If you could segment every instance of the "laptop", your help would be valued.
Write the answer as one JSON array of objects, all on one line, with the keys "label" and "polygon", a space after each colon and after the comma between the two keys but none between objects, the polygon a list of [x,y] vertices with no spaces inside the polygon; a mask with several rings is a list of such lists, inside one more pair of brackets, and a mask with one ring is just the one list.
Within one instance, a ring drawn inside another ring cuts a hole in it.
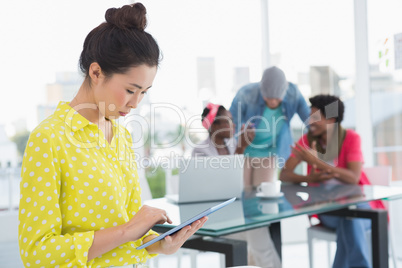
[{"label": "laptop", "polygon": [[[232,197],[236,197],[240,200],[243,189],[243,179],[244,155],[224,155],[226,156],[204,157],[197,157],[179,160],[179,171],[177,185],[177,189],[173,190],[172,193],[167,193],[166,198],[176,203],[191,203],[196,202],[219,201],[228,199]],[[168,179],[167,184],[172,183]]]}]

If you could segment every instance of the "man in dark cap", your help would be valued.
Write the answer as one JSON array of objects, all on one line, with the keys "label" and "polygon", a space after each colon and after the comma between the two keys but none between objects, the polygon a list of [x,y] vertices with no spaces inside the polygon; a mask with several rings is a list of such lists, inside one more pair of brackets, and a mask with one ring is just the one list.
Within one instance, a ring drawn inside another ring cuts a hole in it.
[{"label": "man in dark cap", "polygon": [[290,126],[290,120],[297,113],[303,122],[309,117],[310,109],[296,85],[287,81],[284,72],[280,69],[276,67],[270,67],[264,71],[261,81],[243,86],[237,93],[231,104],[230,111],[233,117],[233,121],[236,125],[236,132],[240,133],[240,127],[245,124],[245,129],[251,126],[255,126],[255,136],[253,141],[247,147],[244,153],[246,157],[244,180],[245,185],[257,186],[264,181],[273,181],[277,180],[277,171],[276,167],[284,164],[290,154],[293,141]]}]

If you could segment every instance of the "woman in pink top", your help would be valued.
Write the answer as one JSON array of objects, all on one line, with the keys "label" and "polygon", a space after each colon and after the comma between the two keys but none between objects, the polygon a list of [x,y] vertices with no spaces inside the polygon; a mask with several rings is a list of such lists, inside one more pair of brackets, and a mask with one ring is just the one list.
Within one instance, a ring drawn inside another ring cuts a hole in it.
[{"label": "woman in pink top", "polygon": [[[309,120],[309,132],[303,136],[292,150],[292,154],[285,164],[280,176],[280,179],[285,182],[302,183],[300,182],[315,183],[338,184],[370,184],[362,169],[364,163],[361,148],[360,136],[352,130],[343,129],[340,124],[343,118],[344,110],[343,102],[339,98],[329,95],[318,95],[309,99],[311,104],[311,114]],[[318,216],[323,225],[336,230],[337,234],[337,249],[333,266],[335,268],[358,267],[371,267],[368,254],[368,245],[365,237],[365,232],[371,228],[371,222],[366,219],[349,219],[344,217],[323,215]],[[294,173],[294,169],[302,160],[308,163],[308,174],[304,176],[300,175]],[[361,208],[371,208],[368,203],[357,205]],[[380,203],[373,203],[374,207],[381,207]]]}]

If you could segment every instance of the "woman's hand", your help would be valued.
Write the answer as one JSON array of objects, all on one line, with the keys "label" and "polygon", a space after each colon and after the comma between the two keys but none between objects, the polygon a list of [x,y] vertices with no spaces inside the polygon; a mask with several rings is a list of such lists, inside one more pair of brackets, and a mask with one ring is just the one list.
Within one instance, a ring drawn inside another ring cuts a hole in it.
[{"label": "woman's hand", "polygon": [[[251,144],[255,137],[255,131],[254,124],[249,124],[247,128],[246,130],[245,128],[243,135],[246,142],[247,140],[247,147],[250,143]],[[244,124],[242,127],[242,131],[245,127],[245,126]]]},{"label": "woman's hand", "polygon": [[[167,236],[162,240],[147,247],[147,251],[151,254],[158,253],[169,255],[174,253],[183,245],[185,241],[189,238],[204,225],[208,218],[206,216],[194,222],[190,225],[184,227],[179,231],[173,235]],[[144,242],[146,242],[150,239],[145,240],[144,238]]]},{"label": "woman's hand", "polygon": [[311,169],[311,171],[307,176],[308,182],[316,183],[320,183],[328,180],[334,178],[336,178],[340,175],[336,173],[335,173],[330,169],[329,169],[322,171],[317,171],[317,169],[316,165],[313,165]]},{"label": "woman's hand", "polygon": [[171,221],[167,215],[166,211],[148,206],[144,205],[137,212],[130,221],[124,224],[95,231],[93,243],[88,252],[88,260],[95,258],[121,245],[130,241],[136,241],[142,237],[156,224],[161,224],[167,222],[171,223]]},{"label": "woman's hand", "polygon": [[316,165],[319,160],[317,151],[316,147],[316,143],[314,140],[312,143],[312,148],[305,148],[301,145],[297,143],[296,142],[296,146],[291,146],[292,150],[292,152],[296,157],[298,159],[301,161],[304,161],[311,165]]},{"label": "woman's hand", "polygon": [[133,216],[131,220],[122,226],[124,231],[124,235],[127,237],[127,241],[135,241],[139,239],[143,236],[156,224],[162,224],[166,222],[172,223],[171,219],[168,216],[165,210],[160,209],[152,207],[145,205],[143,205],[137,213]]},{"label": "woman's hand", "polygon": [[245,127],[244,123],[241,128],[240,135],[238,141],[237,148],[235,153],[239,154],[243,154],[247,146],[251,144],[254,139],[255,135],[255,130],[253,126],[252,125],[246,128]]}]

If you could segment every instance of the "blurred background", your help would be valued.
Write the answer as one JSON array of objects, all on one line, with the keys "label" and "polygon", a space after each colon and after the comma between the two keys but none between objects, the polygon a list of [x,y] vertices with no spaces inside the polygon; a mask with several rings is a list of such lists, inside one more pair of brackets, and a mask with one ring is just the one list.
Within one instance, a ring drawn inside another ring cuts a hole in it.
[{"label": "blurred background", "polygon": [[[355,129],[358,122],[369,119],[370,125],[359,135],[372,137],[372,148],[363,148],[369,165],[392,165],[394,180],[402,180],[402,168],[396,164],[402,162],[402,20],[398,12],[402,9],[402,2],[397,0],[367,1],[368,56],[369,66],[369,99],[356,99],[355,85],[356,71],[356,57],[353,1],[287,0],[268,0],[269,7],[263,10],[263,1],[230,0],[180,1],[144,1],[148,13],[148,30],[157,40],[164,56],[153,86],[139,108],[132,113],[140,116],[142,120],[131,119],[125,125],[137,136],[138,148],[149,167],[162,161],[157,157],[169,157],[173,155],[190,155],[193,144],[203,139],[206,134],[200,123],[200,115],[206,102],[211,101],[222,104],[229,108],[233,97],[242,85],[259,81],[263,70],[268,65],[276,65],[284,70],[289,81],[296,83],[306,98],[319,93],[328,93],[340,96],[346,105],[344,126]],[[21,159],[29,133],[41,121],[51,114],[60,100],[70,101],[78,90],[83,78],[78,69],[78,61],[84,39],[88,32],[102,22],[106,8],[123,6],[131,1],[56,1],[44,0],[39,2],[24,1],[3,1],[0,11],[1,35],[0,51],[2,82],[0,93],[0,182],[5,190],[4,177],[7,172],[18,178]],[[163,187],[153,186],[152,180],[164,174],[156,166],[148,176],[156,196],[163,195]],[[371,114],[356,111],[356,105],[360,102],[369,107]],[[292,122],[296,140],[301,132],[300,122]],[[8,199],[7,192],[0,197],[0,207],[4,207]]]}]

